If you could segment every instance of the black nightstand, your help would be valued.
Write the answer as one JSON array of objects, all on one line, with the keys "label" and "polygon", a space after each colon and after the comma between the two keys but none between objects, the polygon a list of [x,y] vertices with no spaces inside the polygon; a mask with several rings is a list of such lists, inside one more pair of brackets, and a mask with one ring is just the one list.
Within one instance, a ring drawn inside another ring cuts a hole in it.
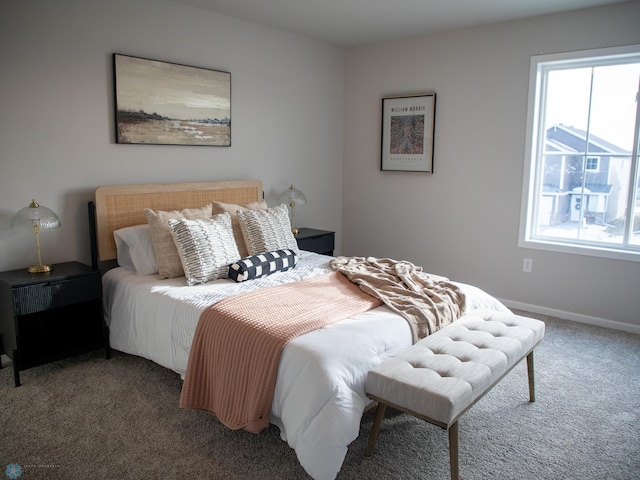
[{"label": "black nightstand", "polygon": [[103,316],[101,272],[76,261],[54,265],[53,271],[46,273],[30,273],[23,269],[0,273],[0,331],[2,335],[3,349],[13,361],[15,387],[20,386],[20,371],[67,357],[105,347],[106,358],[110,357],[108,338]]},{"label": "black nightstand", "polygon": [[321,254],[333,256],[333,253],[335,241],[335,232],[308,228],[300,228],[296,238],[299,249],[310,251]]}]

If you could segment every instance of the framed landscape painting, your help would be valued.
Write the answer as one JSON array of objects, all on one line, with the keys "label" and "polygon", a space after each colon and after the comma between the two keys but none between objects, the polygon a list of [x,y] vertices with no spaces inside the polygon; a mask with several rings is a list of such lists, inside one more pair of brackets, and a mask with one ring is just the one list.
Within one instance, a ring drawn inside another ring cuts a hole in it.
[{"label": "framed landscape painting", "polygon": [[435,116],[435,93],[419,95],[388,97],[382,99],[382,145],[380,170],[385,171],[393,171],[433,173],[433,155]]},{"label": "framed landscape painting", "polygon": [[113,55],[114,74],[116,137],[116,143],[129,144],[231,146],[231,75],[227,72],[188,66],[118,54]]}]

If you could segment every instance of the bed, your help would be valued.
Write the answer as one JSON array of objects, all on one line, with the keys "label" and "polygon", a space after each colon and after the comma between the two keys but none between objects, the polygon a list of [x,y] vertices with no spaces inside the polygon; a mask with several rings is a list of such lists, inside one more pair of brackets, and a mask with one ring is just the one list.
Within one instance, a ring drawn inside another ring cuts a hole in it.
[{"label": "bed", "polygon": [[[161,279],[159,274],[131,268],[124,254],[123,240],[113,233],[144,227],[149,223],[144,209],[159,211],[181,211],[200,208],[215,202],[230,205],[253,205],[263,202],[262,184],[259,180],[108,186],[98,188],[90,208],[93,264],[104,271],[103,280],[105,320],[109,329],[110,345],[113,349],[152,360],[185,378],[195,333],[202,313],[211,306],[240,294],[317,278],[331,271],[329,264],[334,258],[306,251],[298,251],[296,267],[242,282],[227,278],[187,285],[190,274]],[[280,429],[282,439],[294,450],[301,465],[310,476],[317,480],[332,480],[338,475],[349,445],[358,435],[362,414],[371,402],[364,393],[364,381],[369,370],[412,343],[412,334],[408,322],[394,310],[383,304],[351,317],[295,337],[286,343],[280,355],[268,420]],[[456,283],[466,297],[466,311],[481,308],[508,311],[497,299],[474,286]]]}]

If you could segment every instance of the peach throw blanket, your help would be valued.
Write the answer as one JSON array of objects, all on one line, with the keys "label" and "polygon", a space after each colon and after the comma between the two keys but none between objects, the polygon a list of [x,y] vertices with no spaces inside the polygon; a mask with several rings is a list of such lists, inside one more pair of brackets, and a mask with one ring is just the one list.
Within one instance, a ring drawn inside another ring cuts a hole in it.
[{"label": "peach throw blanket", "polygon": [[195,332],[180,400],[180,407],[204,410],[217,416],[222,423],[232,429],[243,429],[256,434],[269,425],[269,413],[272,402],[280,356],[286,343],[297,336],[364,312],[381,305],[381,301],[363,292],[340,273],[332,272],[289,284],[271,287],[223,299],[205,310],[201,315]]}]

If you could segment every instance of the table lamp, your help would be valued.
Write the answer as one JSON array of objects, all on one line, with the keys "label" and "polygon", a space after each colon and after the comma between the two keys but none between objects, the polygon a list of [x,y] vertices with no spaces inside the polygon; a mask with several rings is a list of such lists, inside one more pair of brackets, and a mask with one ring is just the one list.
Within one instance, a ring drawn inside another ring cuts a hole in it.
[{"label": "table lamp", "polygon": [[298,235],[298,229],[294,227],[294,210],[296,205],[303,205],[307,203],[305,195],[299,190],[295,188],[292,183],[291,186],[280,194],[278,198],[278,204],[287,204],[290,208],[291,230],[294,235]]},{"label": "table lamp", "polygon": [[39,237],[40,232],[60,227],[61,223],[59,218],[53,211],[46,207],[39,205],[34,199],[28,206],[23,208],[14,215],[11,222],[11,229],[29,229],[35,233],[36,239],[36,247],[38,263],[27,268],[27,271],[31,273],[42,273],[51,271],[54,268],[50,265],[42,264]]}]

